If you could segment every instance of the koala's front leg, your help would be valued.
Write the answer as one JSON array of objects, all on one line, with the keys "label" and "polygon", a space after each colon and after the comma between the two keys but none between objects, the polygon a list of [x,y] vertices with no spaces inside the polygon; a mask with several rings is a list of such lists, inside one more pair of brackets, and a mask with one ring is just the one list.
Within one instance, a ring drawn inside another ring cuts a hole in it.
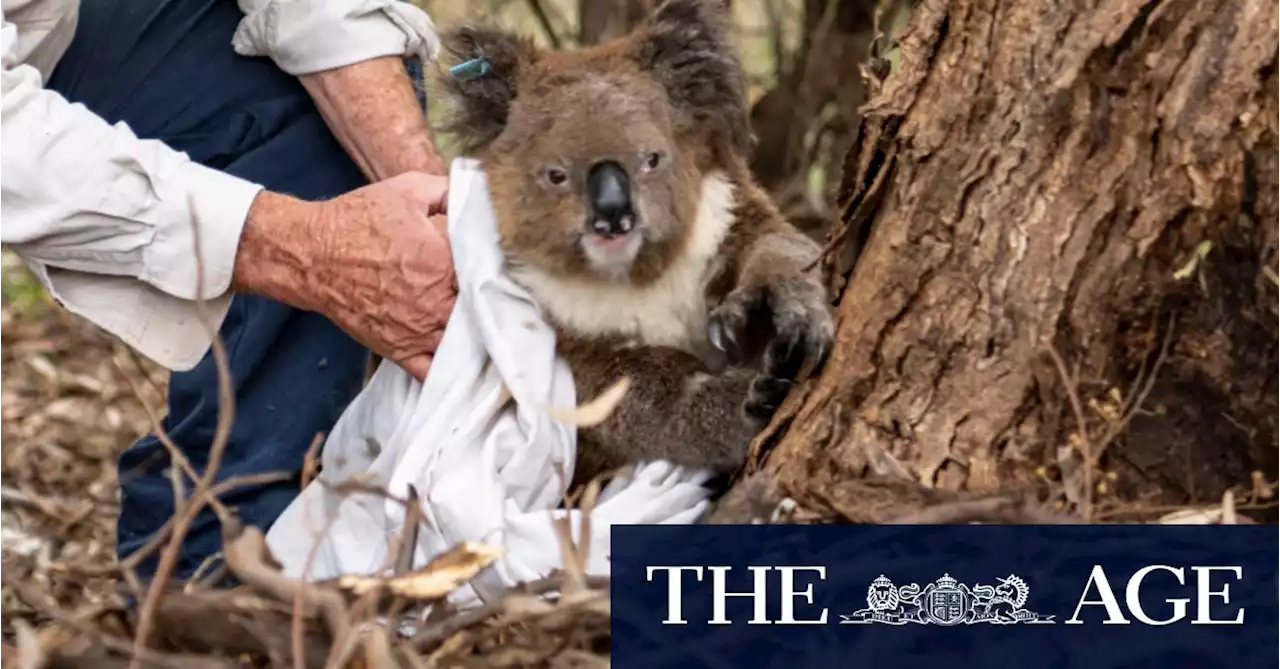
[{"label": "koala's front leg", "polygon": [[807,356],[815,366],[824,360],[834,341],[834,320],[828,296],[817,268],[806,270],[820,256],[821,248],[802,233],[784,224],[758,237],[744,252],[742,265],[734,286],[710,313],[708,337],[713,345],[738,362],[762,359],[762,369],[746,402],[746,411],[766,422],[785,397]]},{"label": "koala's front leg", "polygon": [[665,460],[681,466],[710,469],[718,474],[732,472],[743,464],[751,440],[764,424],[742,410],[754,379],[754,370],[734,369],[712,375],[696,357],[678,349],[662,347],[617,348],[606,344],[563,343],[560,351],[573,370],[578,395],[585,401],[594,398],[625,376],[630,378],[629,391],[614,412],[602,424],[578,429],[579,448],[574,485],[586,482],[597,474],[642,461]]}]

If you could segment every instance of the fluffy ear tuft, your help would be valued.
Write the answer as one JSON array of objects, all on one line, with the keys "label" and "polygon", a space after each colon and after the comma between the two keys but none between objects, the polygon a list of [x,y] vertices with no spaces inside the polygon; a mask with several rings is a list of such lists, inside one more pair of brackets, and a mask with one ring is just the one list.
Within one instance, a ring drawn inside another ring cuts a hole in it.
[{"label": "fluffy ear tuft", "polygon": [[746,103],[746,77],[730,38],[728,6],[721,0],[668,0],[657,8],[648,21],[637,29],[636,60],[664,86],[674,106],[691,115],[697,123],[720,133],[733,149],[744,155],[749,153],[754,142],[750,127]]},{"label": "fluffy ear tuft", "polygon": [[530,40],[491,26],[461,26],[442,35],[442,45],[448,57],[443,64],[447,69],[474,59],[485,59],[488,71],[481,72],[476,69],[452,77],[447,70],[442,76],[444,89],[455,101],[458,109],[455,116],[448,121],[446,129],[458,135],[464,153],[471,154],[490,144],[505,128],[511,104],[517,94],[517,82],[520,71],[539,56],[538,47]]}]

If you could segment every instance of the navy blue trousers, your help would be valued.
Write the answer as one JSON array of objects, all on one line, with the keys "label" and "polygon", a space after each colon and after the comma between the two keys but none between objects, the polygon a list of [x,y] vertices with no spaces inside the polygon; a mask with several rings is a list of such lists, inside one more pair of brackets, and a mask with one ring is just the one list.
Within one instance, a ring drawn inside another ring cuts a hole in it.
[{"label": "navy blue trousers", "polygon": [[[367,184],[366,178],[333,137],[300,82],[277,68],[268,58],[242,58],[231,49],[232,34],[243,16],[234,0],[98,0],[82,3],[76,37],[46,85],[112,123],[124,121],[140,138],[160,140],[206,165],[307,200],[331,198]],[[267,529],[299,492],[298,474],[306,451],[316,434],[328,431],[360,388],[369,352],[324,317],[256,296],[236,295],[220,332],[229,356],[236,397],[236,417],[217,480],[239,475],[283,470],[294,474],[294,481],[239,489],[223,497],[244,522]],[[117,531],[117,554],[123,558],[140,548],[175,512],[166,450],[151,433],[136,441],[120,458],[121,507]],[[215,433],[219,405],[216,371],[211,352],[191,371],[172,374],[163,427],[202,474]],[[192,525],[173,575],[185,579],[222,546],[218,518],[207,508]],[[156,555],[141,563],[137,574],[145,580],[154,574]]]}]

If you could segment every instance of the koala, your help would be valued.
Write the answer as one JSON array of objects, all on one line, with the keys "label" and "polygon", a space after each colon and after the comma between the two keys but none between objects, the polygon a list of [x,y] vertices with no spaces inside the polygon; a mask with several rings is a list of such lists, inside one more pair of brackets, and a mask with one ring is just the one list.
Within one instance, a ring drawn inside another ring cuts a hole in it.
[{"label": "koala", "polygon": [[447,58],[473,73],[444,78],[443,85],[457,106],[450,126],[461,141],[463,152],[480,160],[487,172],[507,274],[530,292],[557,333],[557,352],[570,365],[580,397],[595,397],[625,376],[631,389],[606,422],[578,429],[579,453],[573,486],[632,463],[661,459],[727,476],[743,465],[749,445],[787,395],[806,357],[819,365],[830,349],[834,334],[832,307],[817,267],[821,246],[790,224],[753,179],[747,166],[752,144],[742,67],[728,38],[728,9],[711,1],[668,0],[628,35],[596,46],[552,51],[497,27],[463,25],[441,35]]}]

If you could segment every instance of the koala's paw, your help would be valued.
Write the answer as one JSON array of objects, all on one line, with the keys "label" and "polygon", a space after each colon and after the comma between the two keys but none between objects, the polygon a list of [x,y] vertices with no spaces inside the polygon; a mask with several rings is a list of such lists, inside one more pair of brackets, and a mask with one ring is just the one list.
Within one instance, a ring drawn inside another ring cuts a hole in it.
[{"label": "koala's paw", "polygon": [[816,365],[824,361],[834,341],[834,320],[822,285],[805,277],[793,277],[771,282],[755,289],[740,289],[733,292],[710,315],[708,335],[711,345],[733,357],[760,356],[759,372],[753,380],[744,407],[748,415],[760,421],[767,421],[785,398],[807,357]]}]

